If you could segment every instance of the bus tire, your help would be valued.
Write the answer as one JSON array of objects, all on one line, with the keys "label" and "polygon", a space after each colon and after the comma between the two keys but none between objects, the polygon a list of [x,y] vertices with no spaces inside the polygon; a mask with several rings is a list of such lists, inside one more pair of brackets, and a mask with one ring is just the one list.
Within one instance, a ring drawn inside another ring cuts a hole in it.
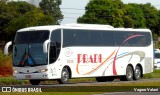
[{"label": "bus tire", "polygon": [[35,85],[39,85],[40,81],[41,80],[29,80],[30,82],[30,84]]},{"label": "bus tire", "polygon": [[61,75],[61,79],[60,79],[57,81],[61,84],[66,84],[69,80],[69,72],[67,68],[63,68],[62,71]]},{"label": "bus tire", "polygon": [[133,70],[131,66],[127,66],[126,71],[126,75],[125,76],[121,76],[120,79],[122,81],[131,81],[133,78]]},{"label": "bus tire", "polygon": [[131,81],[133,78],[133,70],[131,66],[127,66],[126,73],[126,79],[127,81]]},{"label": "bus tire", "polygon": [[139,66],[136,66],[135,71],[134,69],[134,74],[133,79],[135,80],[139,80],[141,76],[141,70]]}]

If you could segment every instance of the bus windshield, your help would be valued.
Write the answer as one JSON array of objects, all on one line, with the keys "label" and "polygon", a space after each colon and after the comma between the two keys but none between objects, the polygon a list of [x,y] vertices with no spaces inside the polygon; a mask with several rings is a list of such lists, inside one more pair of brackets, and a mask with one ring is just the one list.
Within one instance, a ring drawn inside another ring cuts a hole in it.
[{"label": "bus windshield", "polygon": [[46,65],[48,64],[47,57],[47,53],[46,55],[43,51],[43,44],[49,37],[49,31],[27,31],[25,32],[17,32],[15,39],[15,43],[13,47],[13,66],[18,66],[22,67],[27,66],[35,66]]},{"label": "bus windshield", "polygon": [[43,30],[44,31],[40,30],[42,31],[31,31],[21,32],[17,32],[15,39],[15,44],[19,44],[32,43],[42,43],[46,40],[48,39],[49,35],[49,31]]}]

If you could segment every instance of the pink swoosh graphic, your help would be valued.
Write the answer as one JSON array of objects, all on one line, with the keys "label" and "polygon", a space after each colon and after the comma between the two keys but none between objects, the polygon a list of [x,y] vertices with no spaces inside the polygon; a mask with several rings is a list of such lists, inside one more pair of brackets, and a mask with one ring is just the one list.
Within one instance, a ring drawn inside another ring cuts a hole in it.
[{"label": "pink swoosh graphic", "polygon": [[113,75],[117,75],[116,66],[116,61],[117,55],[121,46],[127,41],[134,38],[142,36],[143,36],[145,35],[137,34],[135,35],[133,35],[126,38],[120,46],[117,51],[113,60]]},{"label": "pink swoosh graphic", "polygon": [[[94,69],[90,71],[85,73],[86,74],[81,74],[84,75],[90,74],[95,71],[108,61],[114,54],[115,53],[115,49],[102,63]],[[79,64],[81,63],[77,63],[76,70],[78,74],[80,74],[79,69]]]}]

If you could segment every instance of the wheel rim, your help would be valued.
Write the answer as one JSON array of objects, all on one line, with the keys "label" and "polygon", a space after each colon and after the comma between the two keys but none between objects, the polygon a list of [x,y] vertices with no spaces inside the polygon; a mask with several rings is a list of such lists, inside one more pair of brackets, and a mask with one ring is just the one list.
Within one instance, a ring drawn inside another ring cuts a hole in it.
[{"label": "wheel rim", "polygon": [[67,72],[68,71],[63,71],[62,76],[62,80],[64,81],[68,81],[68,76],[69,76]]},{"label": "wheel rim", "polygon": [[128,72],[128,75],[127,75],[130,80],[132,77],[132,71],[130,69]]},{"label": "wheel rim", "polygon": [[135,74],[136,78],[139,78],[140,76],[140,70],[138,68],[135,70]]},{"label": "wheel rim", "polygon": [[128,68],[127,73],[126,75],[128,80],[131,80],[133,77],[133,73],[131,68]]}]

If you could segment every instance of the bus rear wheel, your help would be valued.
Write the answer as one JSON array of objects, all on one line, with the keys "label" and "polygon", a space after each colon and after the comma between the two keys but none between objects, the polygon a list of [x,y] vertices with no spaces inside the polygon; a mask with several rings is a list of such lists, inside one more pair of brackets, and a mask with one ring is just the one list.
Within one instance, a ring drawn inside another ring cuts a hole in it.
[{"label": "bus rear wheel", "polygon": [[67,68],[63,68],[62,71],[61,75],[61,79],[60,79],[57,81],[61,84],[66,84],[69,80],[69,72]]},{"label": "bus rear wheel", "polygon": [[133,79],[135,80],[139,80],[141,76],[141,70],[139,66],[136,66],[135,71],[134,69],[134,74]]},{"label": "bus rear wheel", "polygon": [[40,81],[41,80],[29,80],[32,85],[39,85]]}]

